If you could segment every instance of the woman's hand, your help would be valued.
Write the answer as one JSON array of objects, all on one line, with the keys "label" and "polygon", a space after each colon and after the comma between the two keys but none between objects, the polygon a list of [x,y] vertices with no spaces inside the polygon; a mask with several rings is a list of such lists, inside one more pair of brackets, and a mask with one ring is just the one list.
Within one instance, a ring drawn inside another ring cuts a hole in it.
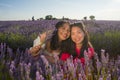
[{"label": "woman's hand", "polygon": [[35,46],[30,49],[30,53],[34,56],[37,56],[39,51],[41,48],[41,46]]},{"label": "woman's hand", "polygon": [[39,35],[41,44],[39,45],[41,45],[45,42],[47,34],[46,33],[45,31],[44,33],[43,33]]}]

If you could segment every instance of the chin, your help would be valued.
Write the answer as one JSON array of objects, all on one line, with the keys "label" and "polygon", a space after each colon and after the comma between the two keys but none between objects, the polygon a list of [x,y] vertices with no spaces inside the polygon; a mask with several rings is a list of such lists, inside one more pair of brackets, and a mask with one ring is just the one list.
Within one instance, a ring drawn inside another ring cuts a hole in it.
[{"label": "chin", "polygon": [[76,44],[80,44],[82,42],[75,42]]},{"label": "chin", "polygon": [[62,38],[62,40],[66,40],[68,38]]},{"label": "chin", "polygon": [[66,38],[65,38],[61,40],[66,40]]}]

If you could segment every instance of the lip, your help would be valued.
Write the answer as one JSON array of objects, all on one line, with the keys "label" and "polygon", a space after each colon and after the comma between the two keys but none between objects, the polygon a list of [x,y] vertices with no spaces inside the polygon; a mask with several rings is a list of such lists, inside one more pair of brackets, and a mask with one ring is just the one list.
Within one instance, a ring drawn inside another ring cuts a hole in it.
[{"label": "lip", "polygon": [[76,40],[74,41],[79,42],[81,40]]},{"label": "lip", "polygon": [[62,37],[67,38],[67,35],[65,34],[62,35],[64,36]]},{"label": "lip", "polygon": [[78,39],[75,39],[76,42],[78,42],[82,39],[76,38]]},{"label": "lip", "polygon": [[62,36],[65,38],[67,38],[67,36]]}]

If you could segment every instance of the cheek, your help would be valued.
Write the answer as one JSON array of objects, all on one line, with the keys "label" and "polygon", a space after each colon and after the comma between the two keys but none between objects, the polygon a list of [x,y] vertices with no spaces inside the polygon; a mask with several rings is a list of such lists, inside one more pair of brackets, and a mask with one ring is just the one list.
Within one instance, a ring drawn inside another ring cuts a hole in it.
[{"label": "cheek", "polygon": [[71,37],[71,38],[74,42],[75,37],[73,34]]},{"label": "cheek", "polygon": [[70,32],[67,33],[68,37],[70,36]]},{"label": "cheek", "polygon": [[80,36],[79,34],[79,38],[82,39],[83,37],[82,33]]},{"label": "cheek", "polygon": [[59,39],[62,39],[63,38],[62,35],[63,34],[62,31],[58,31],[58,35]]},{"label": "cheek", "polygon": [[83,42],[85,35],[84,34],[82,36],[81,34],[81,39]]},{"label": "cheek", "polygon": [[61,36],[61,32],[59,30],[58,32],[58,37],[60,37]]},{"label": "cheek", "polygon": [[80,34],[79,35],[80,38],[84,38],[84,33],[82,33]]},{"label": "cheek", "polygon": [[81,35],[84,40],[84,35],[85,37],[84,33]]}]

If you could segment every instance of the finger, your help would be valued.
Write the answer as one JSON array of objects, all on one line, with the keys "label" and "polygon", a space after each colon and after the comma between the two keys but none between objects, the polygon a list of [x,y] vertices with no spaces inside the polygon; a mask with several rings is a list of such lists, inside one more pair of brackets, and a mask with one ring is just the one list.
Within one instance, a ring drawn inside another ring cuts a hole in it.
[{"label": "finger", "polygon": [[39,49],[35,49],[35,47],[33,51],[35,53],[39,51]]},{"label": "finger", "polygon": [[36,51],[38,49],[35,45],[35,47],[33,47],[32,51]]},{"label": "finger", "polygon": [[42,47],[39,45],[38,44],[37,49],[40,49]]},{"label": "finger", "polygon": [[34,48],[38,50],[39,48],[39,46],[37,46]]},{"label": "finger", "polygon": [[46,31],[43,36],[45,39],[47,35]]},{"label": "finger", "polygon": [[41,38],[41,34],[39,34],[40,39]]}]

